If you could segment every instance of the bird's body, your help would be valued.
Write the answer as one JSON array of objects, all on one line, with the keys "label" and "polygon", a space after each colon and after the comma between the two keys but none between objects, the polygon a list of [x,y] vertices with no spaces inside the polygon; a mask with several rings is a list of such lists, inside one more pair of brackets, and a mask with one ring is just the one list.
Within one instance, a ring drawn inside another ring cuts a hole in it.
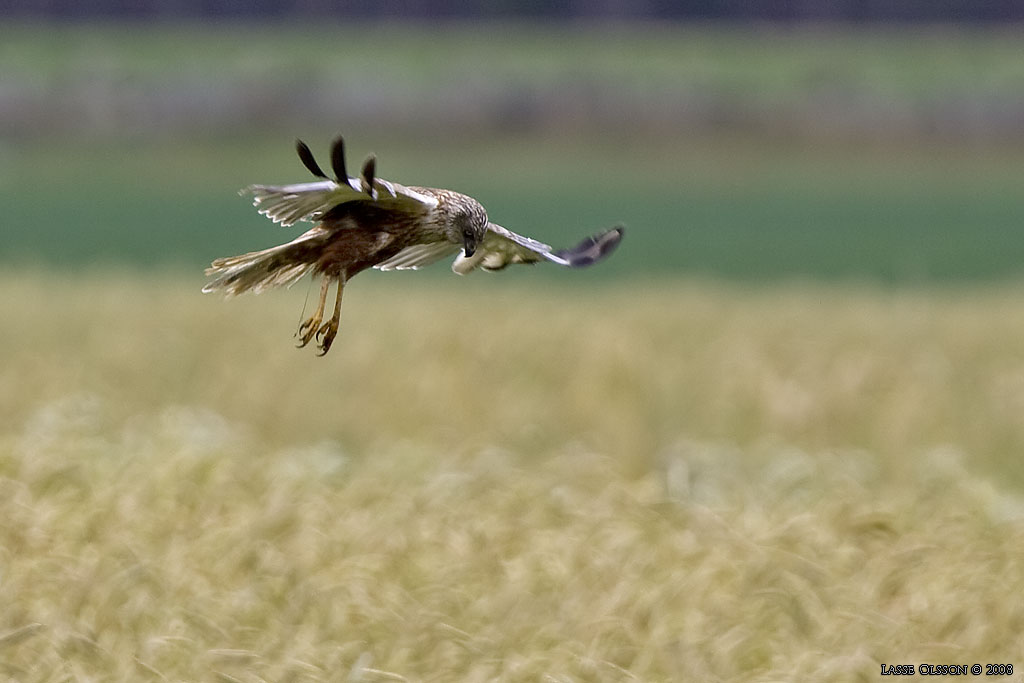
[{"label": "bird's body", "polygon": [[[622,228],[615,228],[583,241],[573,249],[554,252],[550,247],[489,222],[485,209],[473,198],[451,190],[399,185],[375,177],[375,158],[368,158],[360,178],[349,178],[345,172],[343,143],[339,137],[332,148],[332,165],[337,180],[328,179],[301,140],[298,144],[299,157],[310,171],[324,181],[281,186],[254,185],[242,191],[254,195],[259,212],[286,226],[300,220],[316,221],[317,225],[290,242],[260,251],[215,260],[206,271],[214,279],[203,288],[204,292],[222,291],[229,295],[293,284],[308,273],[324,277],[317,311],[299,327],[300,347],[317,337],[323,355],[328,351],[337,333],[343,289],[347,281],[369,267],[385,270],[418,268],[463,250],[451,267],[462,275],[479,266],[488,270],[498,270],[511,263],[529,263],[545,260],[571,267],[587,266],[606,256],[621,240]],[[332,319],[322,323],[330,282],[338,282],[337,301]]]},{"label": "bird's body", "polygon": [[348,202],[338,205],[325,214],[321,222],[329,234],[324,244],[324,252],[317,264],[317,271],[334,276],[340,270],[351,276],[362,270],[386,262],[408,248],[420,245],[452,245],[451,251],[457,250],[463,242],[450,240],[445,226],[452,221],[456,212],[480,215],[486,222],[486,213],[481,205],[469,197],[452,191],[410,186],[409,189],[436,200],[436,206],[386,208],[373,201]]}]

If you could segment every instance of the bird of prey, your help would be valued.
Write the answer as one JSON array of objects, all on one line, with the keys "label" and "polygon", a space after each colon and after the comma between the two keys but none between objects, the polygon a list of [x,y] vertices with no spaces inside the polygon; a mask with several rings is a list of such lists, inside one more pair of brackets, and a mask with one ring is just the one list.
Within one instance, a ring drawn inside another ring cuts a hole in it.
[{"label": "bird of prey", "polygon": [[[376,177],[376,159],[372,154],[364,164],[359,178],[347,176],[342,137],[337,137],[331,150],[332,179],[324,173],[306,144],[297,140],[297,154],[306,168],[321,181],[279,186],[253,185],[239,192],[252,195],[259,213],[286,227],[300,221],[316,222],[315,226],[290,242],[264,250],[214,260],[205,273],[212,278],[202,291],[235,295],[247,291],[260,292],[268,288],[291,285],[308,273],[323,276],[318,305],[312,316],[301,323],[297,332],[300,348],[316,338],[322,356],[328,352],[338,332],[342,294],[347,281],[370,266],[383,271],[419,268],[460,251],[452,265],[453,271],[463,275],[478,267],[497,271],[510,264],[546,261],[571,268],[594,264],[609,255],[622,239],[623,227],[615,227],[585,239],[573,248],[559,250],[490,222],[482,204],[467,195],[445,189],[401,185]],[[338,283],[333,317],[323,321],[330,284]]]}]

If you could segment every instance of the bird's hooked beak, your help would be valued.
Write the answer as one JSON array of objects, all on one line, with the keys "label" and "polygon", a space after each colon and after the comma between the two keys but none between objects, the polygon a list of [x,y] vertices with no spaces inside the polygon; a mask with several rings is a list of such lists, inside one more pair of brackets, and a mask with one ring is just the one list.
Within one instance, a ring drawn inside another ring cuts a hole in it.
[{"label": "bird's hooked beak", "polygon": [[464,244],[464,254],[466,258],[472,257],[476,250],[477,242],[475,235],[470,232],[466,232],[463,236]]}]

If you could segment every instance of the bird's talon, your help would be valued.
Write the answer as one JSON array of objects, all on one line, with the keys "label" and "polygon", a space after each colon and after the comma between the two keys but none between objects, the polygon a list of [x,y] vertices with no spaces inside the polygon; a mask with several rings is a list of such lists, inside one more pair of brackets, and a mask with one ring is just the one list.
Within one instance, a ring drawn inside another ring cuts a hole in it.
[{"label": "bird's talon", "polygon": [[319,329],[320,319],[316,317],[312,317],[301,323],[296,334],[300,341],[297,345],[298,348],[303,348],[311,341]]},{"label": "bird's talon", "polygon": [[333,343],[338,331],[338,322],[335,320],[331,320],[322,325],[316,333],[317,340],[321,351],[318,355],[323,356],[328,352]]}]

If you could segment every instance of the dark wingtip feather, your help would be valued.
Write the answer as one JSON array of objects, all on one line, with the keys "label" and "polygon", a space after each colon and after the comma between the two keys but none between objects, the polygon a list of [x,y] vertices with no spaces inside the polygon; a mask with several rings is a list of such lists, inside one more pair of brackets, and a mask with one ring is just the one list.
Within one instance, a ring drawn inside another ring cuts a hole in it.
[{"label": "dark wingtip feather", "polygon": [[375,170],[376,159],[374,155],[370,155],[364,163],[362,170],[363,190],[372,197],[376,199],[376,193],[374,188]]},{"label": "dark wingtip feather", "polygon": [[296,140],[296,149],[299,157],[305,167],[315,176],[327,179],[328,177],[319,166],[308,146],[301,140]]},{"label": "dark wingtip feather", "polygon": [[348,185],[349,183],[346,167],[343,136],[337,136],[332,144],[331,153],[331,161],[332,169],[335,174],[338,183]]},{"label": "dark wingtip feather", "polygon": [[568,261],[568,266],[574,268],[590,266],[604,259],[612,253],[621,241],[625,227],[620,225],[592,236],[586,238],[574,247],[554,252],[555,255]]}]

